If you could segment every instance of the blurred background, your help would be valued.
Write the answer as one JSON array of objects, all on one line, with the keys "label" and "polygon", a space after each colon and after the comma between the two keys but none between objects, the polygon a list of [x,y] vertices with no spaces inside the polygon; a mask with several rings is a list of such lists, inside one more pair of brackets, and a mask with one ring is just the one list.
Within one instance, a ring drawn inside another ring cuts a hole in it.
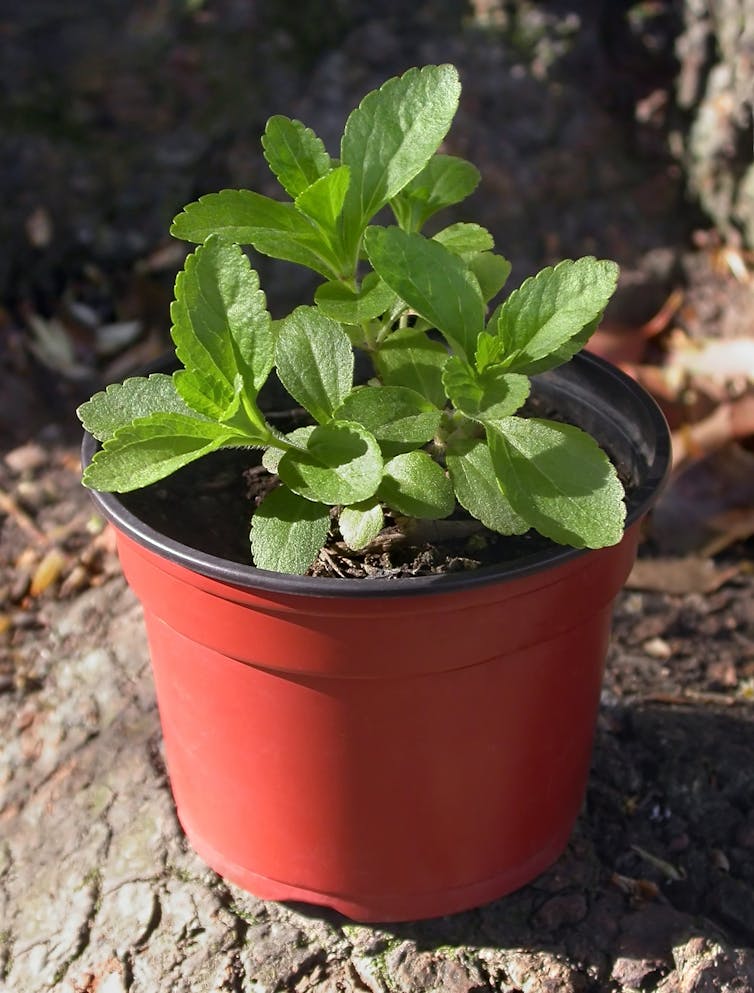
[{"label": "blurred background", "polygon": [[[264,0],[34,0],[19,4],[0,3],[0,180],[2,191],[0,274],[0,431],[6,451],[50,424],[75,432],[74,406],[94,390],[141,367],[168,348],[171,289],[188,247],[166,234],[172,217],[196,196],[225,187],[248,187],[279,196],[258,143],[267,118],[276,112],[299,118],[321,135],[333,155],[347,112],[373,87],[410,66],[451,60],[461,71],[464,97],[445,149],[473,160],[484,181],[462,212],[492,230],[499,250],[513,261],[513,285],[544,263],[589,253],[612,257],[622,264],[622,286],[593,347],[645,382],[661,401],[675,429],[680,462],[734,442],[749,447],[754,429],[753,299],[754,197],[752,98],[754,91],[754,18],[744,16],[751,0],[553,0],[420,0],[410,5],[398,0],[302,0],[295,4]],[[305,272],[255,256],[273,316],[306,299],[310,289]]]}]

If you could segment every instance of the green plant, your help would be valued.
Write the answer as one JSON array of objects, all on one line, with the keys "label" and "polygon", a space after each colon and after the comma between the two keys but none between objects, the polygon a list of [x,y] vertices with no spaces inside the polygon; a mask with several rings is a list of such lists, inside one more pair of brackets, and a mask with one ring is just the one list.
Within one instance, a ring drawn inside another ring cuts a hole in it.
[{"label": "green plant", "polygon": [[[109,387],[78,408],[83,425],[103,444],[84,474],[84,484],[98,490],[123,492],[151,484],[210,451],[228,447],[263,447],[263,464],[280,479],[253,514],[250,537],[254,561],[260,568],[305,573],[323,546],[335,518],[345,543],[355,549],[366,547],[383,529],[385,509],[400,517],[438,519],[452,515],[457,503],[491,530],[514,535],[532,528],[555,541],[579,547],[600,547],[620,540],[624,518],[623,490],[612,464],[593,439],[575,426],[519,414],[530,391],[530,376],[568,361],[584,344],[597,325],[617,282],[616,264],[588,257],[545,268],[487,313],[510,273],[509,261],[494,252],[492,235],[478,224],[454,223],[427,237],[419,231],[439,210],[462,201],[478,186],[479,172],[469,162],[437,151],[452,122],[461,92],[456,69],[447,65],[412,69],[368,95],[347,119],[339,160],[332,159],[317,136],[299,122],[278,116],[269,120],[263,139],[265,157],[290,200],[284,203],[247,190],[227,190],[202,197],[176,217],[171,233],[199,245],[176,280],[172,335],[182,369],[171,376],[156,374]],[[308,267],[323,277],[311,306],[300,306],[282,320],[272,321],[257,276],[239,245],[250,245],[260,253]],[[268,422],[256,399],[273,368],[293,400],[311,414],[312,422],[285,435]],[[363,385],[353,385],[354,348],[369,353],[375,377]],[[374,225],[374,217],[389,206],[396,224]]]}]

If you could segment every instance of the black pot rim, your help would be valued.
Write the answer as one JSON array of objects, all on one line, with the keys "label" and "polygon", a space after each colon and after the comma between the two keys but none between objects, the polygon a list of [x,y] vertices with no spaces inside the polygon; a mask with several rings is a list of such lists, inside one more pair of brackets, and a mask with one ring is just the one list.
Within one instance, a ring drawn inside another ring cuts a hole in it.
[{"label": "black pot rim", "polygon": [[[497,582],[519,580],[543,569],[557,567],[585,555],[593,550],[558,546],[504,563],[461,572],[425,576],[392,578],[335,578],[302,576],[273,572],[218,557],[193,548],[167,536],[147,525],[124,506],[117,494],[90,490],[91,497],[103,516],[127,536],[150,551],[178,565],[211,579],[250,590],[311,597],[383,597],[448,593],[462,589],[471,589]],[[584,366],[587,374],[610,378],[616,391],[627,393],[648,419],[656,437],[654,456],[645,477],[631,495],[625,526],[626,530],[643,517],[655,501],[669,474],[671,454],[669,429],[660,408],[646,390],[614,365],[588,352],[580,352],[570,362]],[[82,466],[88,465],[100,444],[85,431],[82,446]]]}]

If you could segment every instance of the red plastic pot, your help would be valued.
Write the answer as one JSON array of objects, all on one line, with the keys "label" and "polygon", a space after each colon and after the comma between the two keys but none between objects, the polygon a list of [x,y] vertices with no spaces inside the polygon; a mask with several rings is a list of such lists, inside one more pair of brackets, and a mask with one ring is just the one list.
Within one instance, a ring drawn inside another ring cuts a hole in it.
[{"label": "red plastic pot", "polygon": [[[179,817],[193,848],[221,875],[263,898],[321,903],[361,921],[405,920],[448,914],[494,899],[526,883],[552,863],[567,844],[586,786],[613,600],[632,566],[642,519],[669,468],[668,428],[653,402],[635,383],[598,359],[583,355],[559,370],[538,378],[538,389],[599,438],[634,479],[626,537],[615,547],[587,552],[559,547],[496,569],[403,580],[344,580],[283,576],[211,557],[162,536],[134,517],[114,494],[94,494],[99,506],[115,525],[124,574],[144,606],[169,774]],[[84,458],[90,459],[96,443],[86,439]]]}]

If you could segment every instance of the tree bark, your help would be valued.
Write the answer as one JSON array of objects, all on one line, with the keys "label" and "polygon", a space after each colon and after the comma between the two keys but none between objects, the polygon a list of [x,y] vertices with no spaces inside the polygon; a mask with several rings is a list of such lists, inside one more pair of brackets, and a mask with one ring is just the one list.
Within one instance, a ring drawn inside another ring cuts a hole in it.
[{"label": "tree bark", "polygon": [[754,11],[750,0],[684,0],[684,25],[676,46],[679,69],[676,89],[677,105],[687,117],[687,124],[677,142],[687,175],[689,188],[725,239],[735,244],[742,243],[754,248]]}]

